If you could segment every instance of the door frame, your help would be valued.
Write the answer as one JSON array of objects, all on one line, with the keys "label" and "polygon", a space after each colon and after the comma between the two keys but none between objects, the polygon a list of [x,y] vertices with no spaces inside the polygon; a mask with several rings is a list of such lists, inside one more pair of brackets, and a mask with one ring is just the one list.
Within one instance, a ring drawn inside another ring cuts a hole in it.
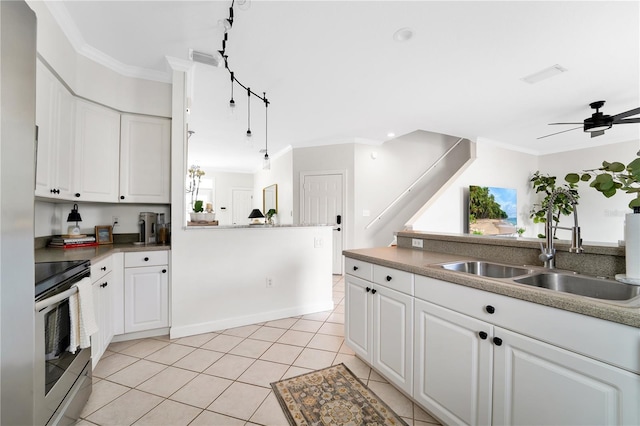
[{"label": "door frame", "polygon": [[[315,176],[338,175],[342,177],[342,225],[341,223],[342,230],[341,234],[342,250],[346,249],[345,245],[346,241],[347,225],[347,218],[349,217],[347,213],[347,170],[321,170],[317,171],[303,171],[299,172],[299,201],[298,222],[303,225],[302,220],[304,216],[304,181],[307,176]],[[344,256],[342,256],[341,269],[340,275],[344,275]]]}]

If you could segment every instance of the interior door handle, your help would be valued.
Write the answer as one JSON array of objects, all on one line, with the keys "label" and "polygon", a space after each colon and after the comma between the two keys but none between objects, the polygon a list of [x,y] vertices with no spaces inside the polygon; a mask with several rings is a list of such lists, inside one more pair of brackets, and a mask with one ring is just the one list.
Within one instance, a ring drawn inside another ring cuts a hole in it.
[{"label": "interior door handle", "polygon": [[341,228],[339,227],[333,230],[340,232],[341,230]]},{"label": "interior door handle", "polygon": [[337,215],[336,220],[336,222],[339,226],[341,223],[341,215]]}]

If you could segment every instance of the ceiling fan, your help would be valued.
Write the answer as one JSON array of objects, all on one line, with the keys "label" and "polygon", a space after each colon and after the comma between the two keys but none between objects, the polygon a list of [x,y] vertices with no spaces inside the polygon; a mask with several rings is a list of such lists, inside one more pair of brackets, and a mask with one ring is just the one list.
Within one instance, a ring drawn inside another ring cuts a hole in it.
[{"label": "ceiling fan", "polygon": [[592,138],[602,135],[615,124],[640,123],[640,118],[625,118],[640,114],[640,108],[637,108],[611,116],[602,113],[598,110],[603,107],[605,101],[597,101],[589,104],[590,107],[596,111],[590,117],[586,118],[582,123],[577,122],[557,123],[551,123],[548,125],[572,125],[579,124],[582,126],[554,133],[536,138],[540,139],[578,129],[582,127],[584,132],[589,132]]}]

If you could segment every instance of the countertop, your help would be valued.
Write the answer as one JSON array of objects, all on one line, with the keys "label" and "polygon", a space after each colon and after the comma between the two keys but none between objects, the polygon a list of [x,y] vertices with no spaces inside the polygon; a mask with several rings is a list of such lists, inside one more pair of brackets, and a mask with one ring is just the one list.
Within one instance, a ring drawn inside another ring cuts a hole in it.
[{"label": "countertop", "polygon": [[635,327],[640,329],[640,300],[634,300],[631,305],[626,305],[534,287],[516,283],[506,279],[495,279],[447,270],[437,265],[441,263],[465,260],[480,260],[473,257],[397,247],[383,247],[366,249],[344,250],[343,254],[347,257],[420,275],[532,302]]},{"label": "countertop", "polygon": [[135,245],[132,243],[122,243],[118,244],[106,244],[93,247],[73,248],[68,249],[56,248],[41,248],[35,250],[35,263],[46,262],[64,261],[71,260],[86,260],[97,261],[114,253],[123,252],[131,252],[150,251],[167,250],[171,249],[170,245]]}]

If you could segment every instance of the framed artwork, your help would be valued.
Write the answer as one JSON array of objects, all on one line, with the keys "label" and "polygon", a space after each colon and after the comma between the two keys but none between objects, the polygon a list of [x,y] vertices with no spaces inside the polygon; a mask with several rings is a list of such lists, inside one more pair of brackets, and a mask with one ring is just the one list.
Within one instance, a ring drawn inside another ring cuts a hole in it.
[{"label": "framed artwork", "polygon": [[472,234],[487,235],[515,235],[517,228],[517,190],[507,188],[472,186],[469,189],[468,232]]},{"label": "framed artwork", "polygon": [[95,229],[96,242],[99,244],[112,244],[113,242],[112,226],[96,226]]}]

